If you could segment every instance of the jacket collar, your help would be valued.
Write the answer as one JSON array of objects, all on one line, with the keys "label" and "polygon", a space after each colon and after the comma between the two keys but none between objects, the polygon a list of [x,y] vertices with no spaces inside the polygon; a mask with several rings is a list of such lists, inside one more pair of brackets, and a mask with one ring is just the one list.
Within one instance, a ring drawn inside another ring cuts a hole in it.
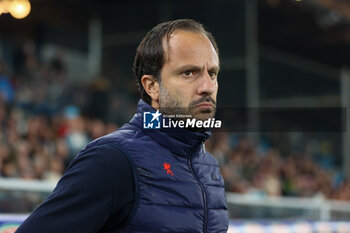
[{"label": "jacket collar", "polygon": [[139,128],[162,146],[168,148],[172,152],[178,155],[184,156],[188,156],[198,149],[201,143],[208,139],[211,135],[210,130],[202,132],[196,132],[188,130],[189,129],[179,128],[143,129],[143,118],[144,112],[157,111],[154,108],[142,100],[140,100],[137,106],[137,112],[129,123],[135,125]]}]

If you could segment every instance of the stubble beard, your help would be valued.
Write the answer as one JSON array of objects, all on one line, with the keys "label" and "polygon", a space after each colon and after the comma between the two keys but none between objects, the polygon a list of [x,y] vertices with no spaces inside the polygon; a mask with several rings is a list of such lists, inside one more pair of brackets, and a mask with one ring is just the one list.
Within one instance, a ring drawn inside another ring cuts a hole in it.
[{"label": "stubble beard", "polygon": [[176,99],[172,96],[170,94],[164,86],[165,85],[160,84],[159,103],[159,109],[162,114],[169,115],[186,115],[190,114],[187,112],[189,112],[188,108],[184,107],[177,97]]},{"label": "stubble beard", "polygon": [[[200,99],[196,101],[191,102],[189,106],[187,107],[183,106],[179,98],[172,96],[171,95],[164,86],[160,82],[159,104],[159,111],[163,114],[168,115],[172,115],[179,116],[177,115],[187,116],[191,116],[189,117],[174,117],[177,119],[195,118],[199,120],[206,120],[215,116],[216,108],[216,102],[209,96],[204,96]],[[196,105],[205,101],[212,103],[214,107],[214,111],[208,111],[196,112],[195,105]]]}]

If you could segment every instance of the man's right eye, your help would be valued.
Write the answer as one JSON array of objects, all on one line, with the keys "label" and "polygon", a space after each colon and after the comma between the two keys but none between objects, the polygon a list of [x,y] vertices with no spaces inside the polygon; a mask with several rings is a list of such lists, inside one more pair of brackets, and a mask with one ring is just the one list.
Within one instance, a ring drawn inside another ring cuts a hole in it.
[{"label": "man's right eye", "polygon": [[193,71],[185,71],[184,73],[183,71],[183,75],[186,77],[191,77],[193,75]]}]

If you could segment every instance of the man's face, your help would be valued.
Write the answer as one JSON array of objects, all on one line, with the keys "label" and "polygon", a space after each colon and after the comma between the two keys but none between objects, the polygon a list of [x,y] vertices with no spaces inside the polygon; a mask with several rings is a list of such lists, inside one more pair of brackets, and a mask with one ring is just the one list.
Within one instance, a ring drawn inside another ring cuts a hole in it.
[{"label": "man's face", "polygon": [[217,76],[219,69],[219,61],[218,56],[213,46],[208,38],[201,33],[177,30],[171,36],[167,44],[166,37],[163,41],[163,46],[165,53],[165,61],[161,71],[161,77],[159,99],[159,108],[161,113],[168,114],[183,114],[190,115],[194,118],[203,120],[214,117],[216,106],[216,98],[218,89]]}]

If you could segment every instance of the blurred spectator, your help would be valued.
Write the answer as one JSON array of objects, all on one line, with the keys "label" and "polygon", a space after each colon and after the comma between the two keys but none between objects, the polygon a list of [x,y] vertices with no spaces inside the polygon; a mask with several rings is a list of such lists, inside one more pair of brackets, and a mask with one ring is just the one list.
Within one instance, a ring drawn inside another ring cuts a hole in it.
[{"label": "blurred spectator", "polygon": [[54,158],[49,161],[49,168],[44,175],[44,180],[55,183],[57,183],[61,177],[64,171],[64,166],[61,159],[59,158]]},{"label": "blurred spectator", "polygon": [[83,119],[80,115],[80,110],[75,106],[69,106],[65,108],[64,113],[65,118],[67,123],[66,131],[64,137],[68,146],[69,152],[69,161],[72,160],[75,155],[82,149],[86,146],[89,141],[89,139],[86,133],[86,128],[85,123]]},{"label": "blurred spectator", "polygon": [[9,78],[7,75],[7,70],[4,62],[0,60],[0,99],[1,99],[6,103],[10,103],[13,101],[15,93],[14,94],[14,90]]}]

